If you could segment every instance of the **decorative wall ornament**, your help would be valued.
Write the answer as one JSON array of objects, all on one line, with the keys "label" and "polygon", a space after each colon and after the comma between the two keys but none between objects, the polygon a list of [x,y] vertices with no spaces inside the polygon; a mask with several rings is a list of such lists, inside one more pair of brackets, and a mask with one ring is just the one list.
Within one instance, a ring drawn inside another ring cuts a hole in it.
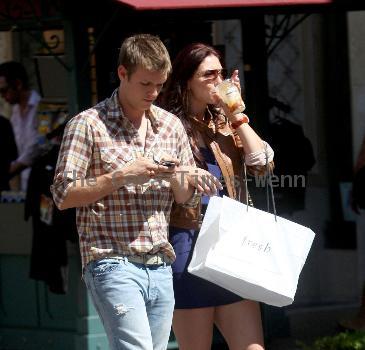
[{"label": "decorative wall ornament", "polygon": [[[297,15],[269,15],[265,16],[266,32],[266,41],[268,64],[268,74],[269,96],[277,99],[292,107],[291,117],[301,118],[303,110],[303,86],[304,82],[302,73],[303,58],[301,50],[302,45],[300,33],[300,27],[297,27],[303,20],[303,16]],[[276,111],[271,109],[270,118],[273,119]],[[297,30],[293,30],[296,26]]]},{"label": "decorative wall ornament", "polygon": [[225,66],[230,74],[235,69],[239,69],[239,74],[241,81],[244,81],[244,76],[243,78],[244,70],[242,48],[241,28],[241,24],[240,20],[223,20],[219,21],[215,21],[213,25],[213,44],[217,46],[222,46],[224,49],[224,60]]}]

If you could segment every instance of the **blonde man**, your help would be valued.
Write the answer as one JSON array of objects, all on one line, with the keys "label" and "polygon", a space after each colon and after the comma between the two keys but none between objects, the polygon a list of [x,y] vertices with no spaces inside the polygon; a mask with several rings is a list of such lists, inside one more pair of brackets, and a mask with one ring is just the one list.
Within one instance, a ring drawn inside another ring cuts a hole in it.
[{"label": "blonde man", "polygon": [[103,324],[112,350],[123,349],[161,350],[166,349],[170,332],[174,302],[171,266],[176,256],[167,238],[169,211],[173,201],[181,203],[195,200],[193,190],[183,176],[176,176],[180,166],[195,166],[184,128],[178,118],[153,104],[166,80],[171,68],[170,58],[164,45],[158,38],[147,34],[141,34],[125,39],[120,50],[118,73],[120,84],[111,97],[74,117],[67,125],[62,143],[52,190],[55,202],[60,209],[76,207],[80,247],[83,267],[84,279]]}]

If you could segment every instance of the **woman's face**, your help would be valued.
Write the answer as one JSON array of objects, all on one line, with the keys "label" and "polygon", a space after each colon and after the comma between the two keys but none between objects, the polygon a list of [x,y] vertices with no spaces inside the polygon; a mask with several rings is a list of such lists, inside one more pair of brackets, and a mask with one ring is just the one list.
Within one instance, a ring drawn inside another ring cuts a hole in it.
[{"label": "woman's face", "polygon": [[221,64],[218,58],[214,55],[210,55],[205,58],[198,67],[191,79],[188,82],[187,86],[189,90],[190,94],[190,103],[198,104],[202,105],[213,104],[217,103],[216,87],[223,79],[224,72],[223,72]]}]

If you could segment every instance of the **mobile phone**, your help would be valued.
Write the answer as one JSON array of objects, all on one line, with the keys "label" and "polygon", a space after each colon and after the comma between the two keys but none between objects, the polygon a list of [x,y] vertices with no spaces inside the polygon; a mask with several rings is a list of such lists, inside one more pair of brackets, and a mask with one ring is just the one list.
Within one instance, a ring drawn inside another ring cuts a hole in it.
[{"label": "mobile phone", "polygon": [[161,165],[169,167],[174,167],[176,164],[174,162],[170,161],[161,160],[160,163]]}]

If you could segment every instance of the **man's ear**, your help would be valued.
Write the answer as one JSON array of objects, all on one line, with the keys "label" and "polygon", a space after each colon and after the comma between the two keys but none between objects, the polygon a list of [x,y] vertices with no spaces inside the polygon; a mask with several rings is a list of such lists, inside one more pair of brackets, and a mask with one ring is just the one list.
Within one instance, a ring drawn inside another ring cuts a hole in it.
[{"label": "man's ear", "polygon": [[118,68],[118,76],[120,80],[121,81],[125,80],[126,78],[127,80],[128,74],[127,70],[123,65],[119,65]]}]

